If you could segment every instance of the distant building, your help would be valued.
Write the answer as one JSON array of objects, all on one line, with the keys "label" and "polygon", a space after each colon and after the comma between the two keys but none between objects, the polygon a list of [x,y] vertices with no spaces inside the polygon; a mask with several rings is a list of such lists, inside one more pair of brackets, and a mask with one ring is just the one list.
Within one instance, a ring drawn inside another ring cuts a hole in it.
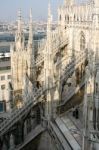
[{"label": "distant building", "polygon": [[[2,113],[4,112],[5,113],[11,110],[10,107],[10,95],[9,97],[10,90],[9,92],[10,88],[9,90],[9,85],[11,81],[11,70],[10,57],[9,53],[4,55],[2,54],[0,57],[0,113]],[[1,118],[1,114],[0,115]]]}]

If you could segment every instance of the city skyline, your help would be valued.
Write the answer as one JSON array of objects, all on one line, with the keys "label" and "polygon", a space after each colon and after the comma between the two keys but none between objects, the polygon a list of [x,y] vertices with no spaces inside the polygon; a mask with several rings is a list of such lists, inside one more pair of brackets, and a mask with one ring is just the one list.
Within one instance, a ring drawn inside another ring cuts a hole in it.
[{"label": "city skyline", "polygon": [[[28,19],[29,15],[29,9],[32,8],[33,18],[35,20],[42,20],[46,21],[47,17],[47,13],[48,5],[49,0],[43,0],[43,2],[42,2],[38,0],[35,1],[35,0],[34,1],[30,0],[29,1],[19,0],[21,1],[17,0],[18,1],[14,0],[16,1],[10,0],[11,1],[7,0],[3,0],[0,6],[0,21],[12,21],[16,20],[18,10],[21,8],[22,12],[22,14],[23,18]],[[56,20],[57,20],[57,10],[58,6],[62,4],[64,0],[50,0],[51,4],[51,7],[53,15],[53,19]],[[84,0],[76,0],[79,1],[86,1]]]}]

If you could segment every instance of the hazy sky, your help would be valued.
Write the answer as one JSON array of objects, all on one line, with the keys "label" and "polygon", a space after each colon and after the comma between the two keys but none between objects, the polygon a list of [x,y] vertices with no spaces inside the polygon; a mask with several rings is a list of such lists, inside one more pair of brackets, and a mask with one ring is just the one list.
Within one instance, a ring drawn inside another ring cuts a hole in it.
[{"label": "hazy sky", "polygon": [[[47,10],[48,2],[49,0],[4,0],[0,0],[1,1],[0,6],[0,20],[4,20],[5,21],[7,20],[12,21],[16,19],[17,15],[17,11],[21,8],[23,17],[26,18],[28,18],[29,14],[29,9],[32,8],[33,16],[34,20],[40,20],[38,19],[43,20],[41,19],[46,20],[47,16]],[[56,18],[57,14],[57,9],[59,5],[63,3],[64,0],[51,0],[49,1],[51,1],[52,13],[53,11],[54,18]],[[85,0],[81,0],[83,1]]]}]

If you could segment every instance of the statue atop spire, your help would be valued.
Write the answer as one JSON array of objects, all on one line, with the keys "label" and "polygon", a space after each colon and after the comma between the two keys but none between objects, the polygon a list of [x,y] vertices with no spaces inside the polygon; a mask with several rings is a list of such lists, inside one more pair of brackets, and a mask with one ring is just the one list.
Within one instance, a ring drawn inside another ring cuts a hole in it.
[{"label": "statue atop spire", "polygon": [[28,46],[29,48],[33,46],[33,27],[32,14],[32,9],[30,9],[30,15],[29,28],[29,35]]},{"label": "statue atop spire", "polygon": [[48,18],[51,18],[51,5],[49,0],[48,9]]},{"label": "statue atop spire", "polygon": [[18,22],[17,20],[18,24],[16,35],[15,38],[15,43],[18,51],[19,50],[23,50],[24,48],[24,35],[22,27],[23,22],[22,21],[21,12],[21,8],[18,12]]},{"label": "statue atop spire", "polygon": [[49,0],[48,11],[48,24],[51,24],[52,20],[51,9],[50,1]]},{"label": "statue atop spire", "polygon": [[71,6],[75,4],[75,0],[65,0],[64,4],[65,2],[65,6]]}]

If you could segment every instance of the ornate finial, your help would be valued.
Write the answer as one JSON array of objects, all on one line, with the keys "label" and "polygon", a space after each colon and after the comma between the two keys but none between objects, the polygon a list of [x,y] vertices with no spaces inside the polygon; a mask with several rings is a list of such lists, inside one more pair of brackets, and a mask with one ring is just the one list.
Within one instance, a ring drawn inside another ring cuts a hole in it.
[{"label": "ornate finial", "polygon": [[18,20],[21,20],[21,9],[19,9],[18,14]]},{"label": "ornate finial", "polygon": [[18,12],[18,31],[20,34],[21,30],[21,24],[22,26],[21,22],[22,20],[21,13],[21,8]]}]

